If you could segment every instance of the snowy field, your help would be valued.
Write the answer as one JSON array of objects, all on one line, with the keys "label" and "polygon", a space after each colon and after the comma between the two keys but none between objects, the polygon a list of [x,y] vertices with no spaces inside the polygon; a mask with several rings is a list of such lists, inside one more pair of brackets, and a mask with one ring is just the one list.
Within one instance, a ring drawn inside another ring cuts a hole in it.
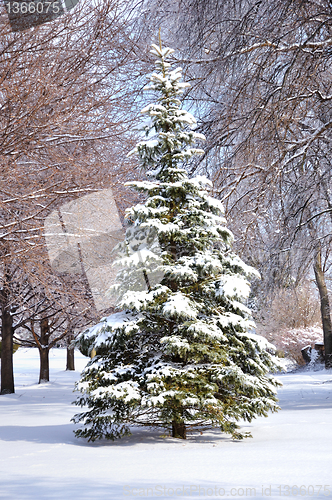
[{"label": "snowy field", "polygon": [[0,396],[0,498],[8,500],[40,500],[47,499],[82,500],[136,498],[236,498],[332,498],[332,371],[301,372],[284,374],[278,378],[285,384],[279,392],[281,411],[266,418],[257,419],[242,428],[252,432],[254,438],[235,443],[217,431],[191,436],[185,441],[164,437],[161,431],[135,430],[133,436],[116,442],[87,443],[74,437],[70,418],[80,409],[70,404],[75,398],[72,389],[87,359],[78,353],[76,357],[76,372],[65,372],[65,350],[54,349],[50,355],[51,380],[49,384],[38,385],[38,352],[34,349],[21,349],[14,355],[16,394]]}]

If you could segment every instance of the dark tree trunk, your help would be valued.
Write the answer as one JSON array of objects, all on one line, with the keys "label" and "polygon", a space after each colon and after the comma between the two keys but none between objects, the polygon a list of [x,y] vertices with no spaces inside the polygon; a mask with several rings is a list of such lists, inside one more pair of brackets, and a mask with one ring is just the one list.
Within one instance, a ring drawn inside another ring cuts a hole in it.
[{"label": "dark tree trunk", "polygon": [[74,357],[74,346],[70,344],[73,339],[73,335],[69,335],[68,338],[67,353],[67,357],[66,370],[70,370],[73,371],[75,370]]},{"label": "dark tree trunk", "polygon": [[176,438],[185,439],[186,439],[186,427],[184,422],[172,421],[172,437]]},{"label": "dark tree trunk", "polygon": [[40,321],[40,345],[39,349],[40,361],[40,370],[39,383],[45,382],[49,382],[49,349],[48,345],[49,335],[49,327],[48,320],[49,319],[45,318]]},{"label": "dark tree trunk", "polygon": [[319,250],[316,257],[316,261],[314,265],[314,269],[316,281],[318,287],[320,298],[322,323],[324,335],[325,359],[325,368],[332,368],[332,326],[328,293],[323,269],[321,263],[321,251]]},{"label": "dark tree trunk", "polygon": [[[14,387],[13,362],[13,318],[11,315],[9,310],[2,299],[2,324],[1,330],[2,338],[1,363],[1,394],[9,394],[15,392]],[[4,299],[4,292],[1,297]]]},{"label": "dark tree trunk", "polygon": [[39,349],[40,359],[40,370],[39,383],[48,382],[49,380],[49,349],[47,348],[41,348]]}]

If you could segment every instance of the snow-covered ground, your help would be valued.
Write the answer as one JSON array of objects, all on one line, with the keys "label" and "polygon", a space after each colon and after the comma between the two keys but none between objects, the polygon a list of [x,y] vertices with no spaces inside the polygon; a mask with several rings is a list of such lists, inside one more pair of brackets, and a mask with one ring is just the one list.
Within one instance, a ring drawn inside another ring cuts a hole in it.
[{"label": "snow-covered ground", "polygon": [[116,442],[87,443],[74,437],[70,419],[78,408],[70,404],[76,396],[71,391],[87,359],[78,353],[76,357],[77,372],[65,372],[65,351],[57,348],[51,352],[51,380],[49,384],[38,385],[38,352],[34,349],[20,349],[14,356],[16,394],[0,396],[0,498],[8,500],[39,500],[48,499],[80,500],[136,498],[237,498],[332,498],[332,371],[286,373],[279,377],[284,385],[279,394],[282,411],[267,418],[260,418],[243,427],[252,432],[254,438],[235,443],[217,431],[189,437],[186,441],[163,437],[161,431],[135,430],[133,436]]}]

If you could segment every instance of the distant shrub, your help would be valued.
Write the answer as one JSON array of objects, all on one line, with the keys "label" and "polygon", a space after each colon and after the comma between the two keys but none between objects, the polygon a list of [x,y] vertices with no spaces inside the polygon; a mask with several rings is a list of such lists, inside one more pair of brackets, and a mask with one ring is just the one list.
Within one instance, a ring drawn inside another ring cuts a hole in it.
[{"label": "distant shrub", "polygon": [[310,281],[307,281],[296,287],[283,288],[274,291],[273,295],[267,296],[264,303],[254,313],[257,328],[257,332],[277,347],[277,356],[281,357],[283,355],[301,365],[303,365],[304,361],[301,353],[301,349],[309,345],[313,347],[315,343],[323,341],[323,332],[321,326],[320,304],[319,298]]},{"label": "distant shrub", "polygon": [[312,326],[305,328],[284,329],[284,330],[267,333],[260,333],[270,342],[276,346],[278,352],[283,352],[285,356],[295,361],[300,365],[305,364],[300,350],[310,344],[313,348],[315,343],[323,341],[323,329],[317,326]]},{"label": "distant shrub", "polygon": [[298,329],[303,329],[321,324],[320,305],[319,298],[315,292],[310,282],[305,282],[300,286],[293,288],[279,289],[271,296],[265,297],[264,302],[261,306],[255,313],[255,320],[257,324],[257,332],[263,335],[270,332]]}]

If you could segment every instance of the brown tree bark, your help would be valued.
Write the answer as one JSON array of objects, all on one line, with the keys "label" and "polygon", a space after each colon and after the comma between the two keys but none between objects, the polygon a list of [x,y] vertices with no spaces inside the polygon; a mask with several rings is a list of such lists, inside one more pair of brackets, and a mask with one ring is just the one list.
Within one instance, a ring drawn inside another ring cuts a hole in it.
[{"label": "brown tree bark", "polygon": [[13,360],[13,317],[10,308],[10,290],[9,286],[10,278],[10,271],[5,263],[4,269],[3,284],[0,293],[1,321],[2,319],[1,332],[2,340],[1,363],[1,394],[9,394],[15,392],[14,387]]},{"label": "brown tree bark", "polygon": [[[2,325],[1,329],[2,339],[1,364],[1,394],[10,394],[15,392],[14,387],[13,362],[13,319],[8,308],[3,303],[2,314],[1,313],[2,321]],[[4,292],[1,297],[4,298]]]},{"label": "brown tree bark", "polygon": [[183,439],[186,439],[186,427],[184,422],[182,421],[177,421],[173,420],[172,423],[172,437]]},{"label": "brown tree bark", "polygon": [[325,368],[332,368],[332,325],[328,292],[325,280],[324,271],[322,268],[321,257],[321,250],[319,249],[316,256],[316,260],[314,265],[314,269],[316,281],[319,292],[320,297],[321,313],[322,323],[324,335],[325,359]]},{"label": "brown tree bark", "polygon": [[47,348],[39,348],[40,362],[40,367],[39,384],[44,382],[48,382],[49,380],[49,349]]},{"label": "brown tree bark", "polygon": [[48,344],[49,330],[48,318],[43,318],[40,323],[40,333],[41,331],[40,340],[40,346],[38,346],[39,350],[40,360],[40,370],[39,383],[45,382],[49,382],[49,348]]},{"label": "brown tree bark", "polygon": [[75,370],[74,355],[74,347],[71,343],[73,339],[73,335],[72,334],[68,336],[67,353],[67,359],[66,366],[66,370],[70,370],[73,371]]},{"label": "brown tree bark", "polygon": [[74,348],[70,347],[67,347],[67,355],[66,370],[74,371],[75,369],[74,352]]}]

